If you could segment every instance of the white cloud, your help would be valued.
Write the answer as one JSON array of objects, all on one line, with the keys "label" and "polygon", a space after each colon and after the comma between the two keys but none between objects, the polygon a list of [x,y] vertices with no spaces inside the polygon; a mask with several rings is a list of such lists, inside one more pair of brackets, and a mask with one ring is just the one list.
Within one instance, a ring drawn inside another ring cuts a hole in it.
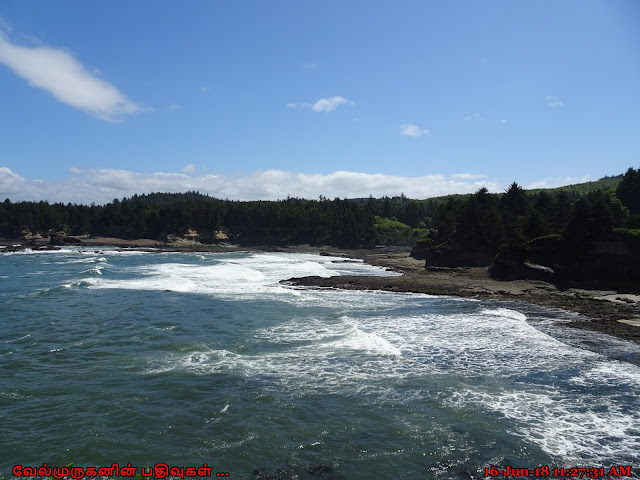
[{"label": "white cloud", "polygon": [[464,119],[465,121],[482,120],[483,118],[482,116],[476,113],[465,116]]},{"label": "white cloud", "polygon": [[564,107],[564,102],[557,97],[555,96],[547,96],[546,98],[547,104],[549,107],[554,108]]},{"label": "white cloud", "polygon": [[461,173],[463,174],[454,174],[450,176],[451,179],[456,180],[470,180],[475,179],[486,178],[489,176],[481,174]]},{"label": "white cloud", "polygon": [[302,102],[304,103],[288,103],[287,106],[289,108],[309,108],[313,105],[312,104]]},{"label": "white cloud", "polygon": [[45,46],[36,46],[28,47],[11,43],[0,31],[0,62],[6,65],[17,75],[23,78],[31,85],[47,91],[60,101],[73,107],[84,111],[102,120],[115,121],[123,116],[147,110],[131,101],[115,87],[91,73],[69,53],[63,50]]},{"label": "white cloud", "polygon": [[575,184],[587,182],[591,181],[590,175],[586,175],[581,177],[550,178],[546,178],[539,181],[534,182],[525,186],[524,189],[535,189],[556,188],[562,186]]},{"label": "white cloud", "polygon": [[76,168],[69,169],[69,175],[62,180],[53,182],[25,178],[5,167],[0,167],[0,190],[4,196],[14,201],[26,200],[89,204],[93,202],[104,204],[116,198],[129,197],[136,193],[197,191],[219,198],[237,200],[270,200],[283,199],[288,196],[313,199],[322,195],[329,198],[339,197],[344,198],[394,196],[402,193],[411,198],[425,198],[456,193],[472,193],[484,186],[494,193],[505,190],[502,185],[481,175],[463,173],[449,176],[437,174],[414,177],[410,177],[342,171],[326,174],[309,174],[278,170],[259,171],[247,176],[237,177],[210,174],[197,176],[189,175],[191,168],[188,164],[182,173],[138,173],[124,170],[104,169],[87,170]]},{"label": "white cloud", "polygon": [[507,120],[503,119],[499,121],[501,122],[500,123],[503,125],[505,125],[509,123]]},{"label": "white cloud", "polygon": [[401,135],[416,137],[420,137],[424,135],[428,135],[430,133],[428,129],[423,129],[415,125],[411,124],[404,124],[400,126],[400,131]]},{"label": "white cloud", "polygon": [[312,110],[316,112],[330,112],[336,110],[337,107],[344,104],[351,105],[355,103],[342,96],[335,96],[330,98],[323,98],[316,101],[312,106]]},{"label": "white cloud", "polygon": [[296,108],[303,109],[310,108],[316,112],[330,112],[335,110],[341,105],[352,105],[355,103],[342,96],[335,96],[330,98],[322,98],[313,103],[304,102],[300,103],[288,103],[287,106],[289,108]]},{"label": "white cloud", "polygon": [[171,105],[167,108],[171,111],[179,111],[183,110],[183,107],[181,105],[177,104],[172,104],[174,105]]},{"label": "white cloud", "polygon": [[182,169],[183,174],[184,173],[191,173],[195,172],[196,168],[194,164],[192,163],[187,165]]}]

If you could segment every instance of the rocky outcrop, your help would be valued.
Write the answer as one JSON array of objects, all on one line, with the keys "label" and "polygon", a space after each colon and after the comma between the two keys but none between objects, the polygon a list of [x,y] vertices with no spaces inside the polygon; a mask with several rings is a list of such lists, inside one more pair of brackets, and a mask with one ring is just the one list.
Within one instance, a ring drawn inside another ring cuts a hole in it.
[{"label": "rocky outcrop", "polygon": [[500,279],[521,279],[542,280],[579,285],[590,288],[608,288],[635,291],[640,291],[640,246],[640,239],[631,237],[615,236],[605,240],[594,240],[577,243],[570,242],[559,235],[552,235],[532,240],[522,251],[503,250],[496,257],[489,270],[492,277]]},{"label": "rocky outcrop", "polygon": [[426,259],[429,252],[429,243],[424,241],[418,241],[413,246],[410,253],[410,257],[414,258],[418,260],[422,260]]},{"label": "rocky outcrop", "polygon": [[49,244],[54,246],[75,245],[81,245],[82,241],[76,238],[68,236],[65,232],[59,231],[50,235],[50,239]]},{"label": "rocky outcrop", "polygon": [[205,231],[200,231],[200,242],[207,244],[217,244],[227,242],[229,238],[228,234],[222,230],[209,230]]},{"label": "rocky outcrop", "polygon": [[196,230],[188,229],[184,234],[180,235],[176,235],[168,234],[166,238],[166,242],[170,245],[180,247],[184,246],[188,246],[201,245],[200,240],[200,236]]},{"label": "rocky outcrop", "polygon": [[497,255],[489,268],[490,275],[493,278],[504,280],[514,280],[518,279],[537,280],[552,282],[557,279],[556,273],[552,268],[534,263],[526,261],[524,252],[518,252],[510,250],[504,250]]},{"label": "rocky outcrop", "polygon": [[21,239],[26,241],[29,242],[37,242],[37,240],[39,240],[43,238],[41,234],[39,233],[32,233],[30,229],[25,228],[20,232],[21,234]]},{"label": "rocky outcrop", "polygon": [[605,239],[577,242],[569,240],[558,234],[537,238],[524,245],[519,249],[505,248],[496,253],[488,249],[468,248],[457,242],[450,240],[442,245],[430,247],[425,243],[417,243],[412,250],[411,257],[418,259],[426,259],[425,267],[480,267],[489,266],[490,275],[495,279],[506,280],[526,279],[591,288],[617,289],[640,292],[640,237],[627,232],[618,232],[614,231]]},{"label": "rocky outcrop", "polygon": [[199,234],[195,231],[191,229],[188,229],[186,233],[182,235],[182,238],[187,241],[195,243],[199,243]]},{"label": "rocky outcrop", "polygon": [[416,251],[412,250],[412,257],[420,259],[420,257],[425,258],[426,262],[425,266],[452,267],[485,267],[491,265],[496,252],[484,249],[472,248],[468,248],[455,241],[451,240],[443,244],[429,248],[415,246]]}]

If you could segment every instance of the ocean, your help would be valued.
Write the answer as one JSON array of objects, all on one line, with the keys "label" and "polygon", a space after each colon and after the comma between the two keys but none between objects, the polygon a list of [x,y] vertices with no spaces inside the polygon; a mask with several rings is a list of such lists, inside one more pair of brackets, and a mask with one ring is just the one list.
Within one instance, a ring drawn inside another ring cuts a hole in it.
[{"label": "ocean", "polygon": [[280,280],[303,275],[396,275],[380,268],[344,259],[306,254],[254,253],[171,253],[71,247],[56,251],[0,254],[0,479],[32,472],[24,467],[95,467],[130,466],[139,475],[156,467],[160,478],[186,476],[182,467],[209,468],[203,478],[225,476],[234,479],[450,479],[500,476],[563,477],[575,466],[607,476],[613,466],[638,479],[640,467],[640,346],[604,335],[563,326],[576,315],[525,304],[386,292],[299,288],[280,284]]}]

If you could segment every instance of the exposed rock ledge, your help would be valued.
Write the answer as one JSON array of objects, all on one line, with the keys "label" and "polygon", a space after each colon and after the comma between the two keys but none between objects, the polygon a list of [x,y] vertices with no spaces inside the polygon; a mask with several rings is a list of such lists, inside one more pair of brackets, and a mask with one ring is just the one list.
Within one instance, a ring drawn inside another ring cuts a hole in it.
[{"label": "exposed rock ledge", "polygon": [[[437,295],[450,295],[482,299],[516,300],[577,313],[585,317],[584,321],[571,322],[570,327],[595,330],[640,344],[640,295],[620,294],[612,291],[590,290],[573,288],[562,290],[551,283],[539,280],[518,280],[504,281],[492,279],[486,267],[436,267],[424,268],[424,261],[409,257],[409,252],[397,249],[357,250],[342,250],[324,249],[329,253],[346,257],[359,258],[368,263],[404,272],[402,276],[389,277],[367,276],[306,277],[289,279],[283,282],[292,285],[360,290],[375,290],[423,293]],[[302,251],[294,247],[283,251]]]}]

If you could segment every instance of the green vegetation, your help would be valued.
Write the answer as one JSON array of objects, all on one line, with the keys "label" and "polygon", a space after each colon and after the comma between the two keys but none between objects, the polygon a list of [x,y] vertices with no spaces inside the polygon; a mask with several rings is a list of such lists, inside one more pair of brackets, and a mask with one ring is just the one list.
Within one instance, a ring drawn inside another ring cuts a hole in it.
[{"label": "green vegetation", "polygon": [[374,218],[374,224],[373,226],[375,243],[381,245],[412,245],[417,241],[424,240],[428,238],[429,230],[425,228],[412,228],[408,225],[398,221],[394,218],[390,219],[381,217],[376,215]]},{"label": "green vegetation", "polygon": [[415,253],[433,265],[458,266],[482,266],[492,264],[491,275],[503,278],[550,278],[548,269],[546,274],[525,264],[538,264],[552,268],[557,281],[577,281],[594,286],[637,290],[640,280],[640,209],[640,171],[630,168],[618,182],[616,188],[596,189],[564,188],[527,192],[514,182],[502,195],[492,195],[482,188],[470,197],[458,199],[453,198],[440,205],[431,220],[433,225],[428,240],[417,243]]},{"label": "green vegetation", "polygon": [[623,174],[615,176],[607,176],[595,181],[586,182],[558,187],[551,189],[534,189],[528,190],[528,193],[538,193],[543,192],[552,193],[562,191],[571,194],[578,194],[580,195],[588,193],[595,190],[603,190],[616,189],[623,178]]},{"label": "green vegetation", "polygon": [[197,192],[136,195],[104,205],[50,204],[46,202],[11,202],[7,200],[0,204],[0,235],[17,238],[26,229],[43,235],[62,230],[71,235],[112,236],[131,239],[148,238],[163,240],[169,235],[182,235],[190,229],[197,230],[202,243],[215,243],[217,231],[225,231],[231,241],[246,245],[265,244],[324,244],[342,247],[369,247],[377,244],[410,245],[417,243],[426,249],[453,241],[466,248],[496,253],[502,248],[524,249],[535,238],[556,235],[575,244],[588,240],[636,236],[640,223],[640,171],[630,168],[624,176],[603,178],[597,182],[545,190],[525,191],[515,182],[502,194],[490,194],[484,187],[472,195],[454,195],[424,200],[412,200],[404,196],[356,199],[311,200],[291,198],[279,201],[260,201],[242,202],[217,199]]},{"label": "green vegetation", "polygon": [[[496,251],[500,248],[522,249],[531,241],[540,237],[562,238],[576,244],[586,241],[610,239],[624,232],[629,235],[640,226],[640,171],[630,168],[624,176],[608,177],[597,182],[554,189],[525,191],[516,183],[511,184],[504,194],[496,195],[490,194],[483,187],[473,195],[463,198],[450,198],[439,206],[435,215],[431,220],[434,227],[429,243],[434,246],[452,240],[459,242],[463,246]],[[595,188],[597,187],[615,185],[617,188]]]}]

